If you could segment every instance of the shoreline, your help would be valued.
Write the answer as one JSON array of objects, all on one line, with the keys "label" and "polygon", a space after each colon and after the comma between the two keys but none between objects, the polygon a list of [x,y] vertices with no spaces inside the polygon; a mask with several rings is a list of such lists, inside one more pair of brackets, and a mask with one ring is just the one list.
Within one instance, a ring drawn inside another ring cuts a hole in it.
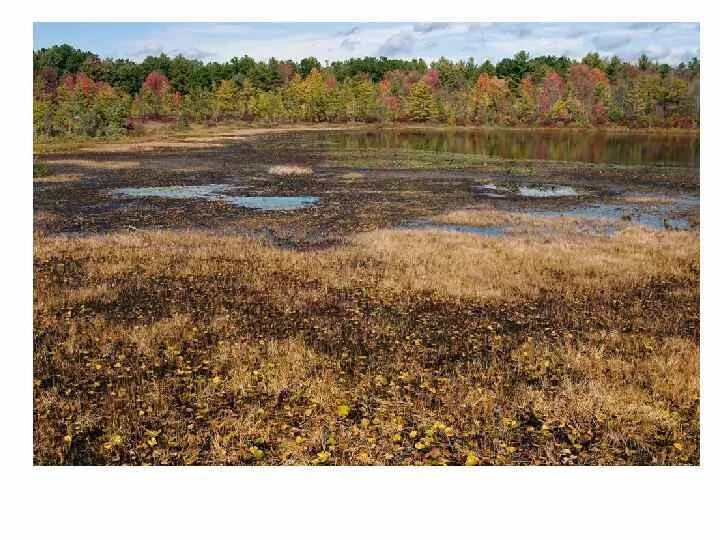
[{"label": "shoreline", "polygon": [[221,143],[223,137],[250,137],[272,134],[317,131],[390,131],[499,132],[507,131],[512,132],[583,133],[621,135],[700,137],[700,129],[670,128],[632,128],[621,126],[560,127],[546,126],[452,126],[437,124],[412,123],[374,124],[347,123],[279,124],[275,126],[264,126],[255,124],[236,122],[220,123],[216,125],[192,124],[185,128],[179,128],[158,122],[139,124],[150,132],[125,135],[110,139],[63,139],[44,141],[33,141],[33,155],[37,156],[70,151],[81,151],[113,144],[139,145],[156,142],[177,140],[181,141],[195,137],[217,137]]}]

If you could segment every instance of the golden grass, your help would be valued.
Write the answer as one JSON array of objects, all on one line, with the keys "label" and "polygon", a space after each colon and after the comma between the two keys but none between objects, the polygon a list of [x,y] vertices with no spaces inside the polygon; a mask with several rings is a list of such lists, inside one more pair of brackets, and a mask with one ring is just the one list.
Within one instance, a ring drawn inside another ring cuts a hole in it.
[{"label": "golden grass", "polygon": [[659,204],[663,205],[672,204],[676,201],[671,198],[666,196],[650,195],[634,195],[630,196],[624,196],[619,199],[624,202],[634,204],[645,204],[652,205]]},{"label": "golden grass", "polygon": [[339,251],[335,257],[312,265],[318,278],[332,279],[337,283],[359,286],[372,281],[379,287],[400,291],[431,291],[439,294],[480,299],[497,298],[534,297],[542,290],[552,290],[569,294],[591,290],[599,286],[630,287],[660,275],[686,275],[688,268],[698,264],[698,248],[697,235],[690,233],[667,234],[633,227],[613,237],[563,236],[543,241],[525,236],[483,238],[475,234],[438,231],[378,231],[359,235],[352,247]]},{"label": "golden grass", "polygon": [[699,377],[697,336],[691,329],[697,322],[699,241],[696,233],[630,229],[608,238],[562,234],[547,239],[523,235],[492,238],[436,231],[377,231],[356,236],[349,244],[328,251],[288,252],[252,239],[187,232],[144,232],[82,237],[35,237],[35,463],[334,464],[462,464],[472,455],[485,464],[699,463]]},{"label": "golden grass", "polygon": [[[52,165],[69,166],[96,169],[111,170],[122,170],[138,168],[140,164],[135,160],[97,160],[75,159],[55,159],[53,160],[46,160],[45,164]],[[44,182],[45,178],[42,179]]]},{"label": "golden grass", "polygon": [[221,142],[194,141],[173,140],[148,140],[144,141],[130,141],[126,142],[110,143],[99,145],[93,145],[81,148],[82,151],[91,152],[135,152],[152,151],[164,149],[192,149],[215,148],[223,146]]},{"label": "golden grass", "polygon": [[82,180],[82,175],[78,174],[53,174],[33,179],[34,182],[49,183],[56,183],[73,182],[77,181]]},{"label": "golden grass", "polygon": [[452,211],[433,217],[433,221],[439,223],[469,225],[482,227],[487,226],[499,226],[525,230],[543,228],[568,232],[575,230],[581,225],[610,223],[606,220],[574,216],[562,216],[544,217],[521,212],[512,212],[497,210],[490,208],[480,208],[478,209]]}]

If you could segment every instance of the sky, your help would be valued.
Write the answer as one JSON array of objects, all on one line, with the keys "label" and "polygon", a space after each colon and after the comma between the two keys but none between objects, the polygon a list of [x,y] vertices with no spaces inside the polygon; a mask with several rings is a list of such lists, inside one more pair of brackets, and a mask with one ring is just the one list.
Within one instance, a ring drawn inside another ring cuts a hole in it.
[{"label": "sky", "polygon": [[618,55],[624,60],[634,60],[642,53],[661,63],[677,64],[699,55],[699,24],[684,22],[516,22],[470,23],[448,22],[404,23],[400,22],[382,23],[339,22],[307,23],[212,22],[92,23],[40,22],[33,24],[34,50],[63,43],[107,57],[140,60],[149,55],[164,53],[173,56],[180,54],[203,61],[226,61],[235,56],[249,55],[257,59],[275,58],[298,60],[312,55],[323,62],[363,56],[385,56],[393,58],[423,58],[431,62],[443,56],[454,60],[472,57],[479,62],[489,59],[494,63],[523,49],[533,55],[564,55],[578,59],[593,50],[604,56]]}]

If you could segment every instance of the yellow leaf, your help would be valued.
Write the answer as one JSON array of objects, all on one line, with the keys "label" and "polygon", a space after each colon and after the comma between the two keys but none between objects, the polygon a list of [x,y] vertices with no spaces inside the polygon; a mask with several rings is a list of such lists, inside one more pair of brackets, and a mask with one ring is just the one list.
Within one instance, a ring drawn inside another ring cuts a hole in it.
[{"label": "yellow leaf", "polygon": [[259,460],[263,458],[264,456],[264,452],[256,446],[252,446],[248,449],[252,455],[254,459]]},{"label": "yellow leaf", "polygon": [[341,405],[337,407],[337,412],[340,417],[346,417],[349,415],[351,408],[347,405]]},{"label": "yellow leaf", "polygon": [[468,453],[465,463],[466,466],[475,466],[479,465],[480,462],[478,456],[472,451]]},{"label": "yellow leaf", "polygon": [[330,457],[330,453],[326,451],[322,451],[318,453],[317,452],[316,458],[315,458],[310,462],[315,465],[325,463]]},{"label": "yellow leaf", "polygon": [[65,443],[70,444],[72,441],[72,436],[68,434],[69,435],[65,435],[63,439]]}]

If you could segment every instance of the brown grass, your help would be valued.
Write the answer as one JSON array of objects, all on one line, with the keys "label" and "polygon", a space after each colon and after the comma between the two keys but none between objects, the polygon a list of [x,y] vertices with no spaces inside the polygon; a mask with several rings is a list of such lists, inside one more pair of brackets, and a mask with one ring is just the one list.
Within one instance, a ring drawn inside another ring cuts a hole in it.
[{"label": "brown grass", "polygon": [[35,350],[35,463],[320,464],[463,464],[678,464],[699,462],[698,317],[699,240],[696,233],[629,229],[608,239],[564,233],[547,239],[524,235],[492,238],[436,231],[377,231],[356,236],[349,245],[325,251],[290,252],[250,239],[186,232],[145,232],[83,237],[35,237]]},{"label": "brown grass", "polygon": [[[112,170],[122,170],[138,168],[140,162],[133,160],[97,160],[75,159],[57,159],[55,160],[46,160],[45,163],[49,165],[53,165],[68,166],[95,169]],[[45,177],[41,179],[45,182]]]},{"label": "brown grass", "polygon": [[34,182],[47,183],[54,183],[75,182],[81,180],[82,176],[79,174],[71,174],[53,174],[33,179]]}]

